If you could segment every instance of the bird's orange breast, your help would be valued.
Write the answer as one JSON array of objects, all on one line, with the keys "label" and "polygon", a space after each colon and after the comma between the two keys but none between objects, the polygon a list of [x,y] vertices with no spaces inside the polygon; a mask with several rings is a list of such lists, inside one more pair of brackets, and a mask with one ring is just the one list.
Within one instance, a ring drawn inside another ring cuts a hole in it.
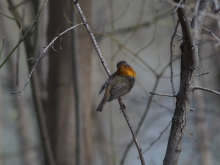
[{"label": "bird's orange breast", "polygon": [[117,72],[118,74],[124,76],[128,76],[136,78],[137,76],[136,77],[136,72],[130,67],[125,68],[127,69],[118,69]]}]

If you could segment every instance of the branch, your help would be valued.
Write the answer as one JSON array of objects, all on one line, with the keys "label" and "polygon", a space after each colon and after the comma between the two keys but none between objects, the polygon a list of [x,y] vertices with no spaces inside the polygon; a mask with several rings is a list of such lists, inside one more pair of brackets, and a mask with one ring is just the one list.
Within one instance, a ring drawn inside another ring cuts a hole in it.
[{"label": "branch", "polygon": [[209,72],[202,73],[202,69],[200,69],[200,73],[198,74],[196,74],[196,76],[200,76],[205,75],[211,73],[208,71]]},{"label": "branch", "polygon": [[200,141],[195,137],[194,133],[192,133],[186,126],[186,130],[192,138],[194,140],[195,140],[196,143],[200,143]]},{"label": "branch", "polygon": [[[216,40],[217,41],[218,41],[217,45],[220,41],[220,40],[218,36],[213,32],[210,30],[204,27],[202,27],[202,31],[203,30],[211,34]],[[188,20],[192,21],[192,19],[188,17]]]},{"label": "branch", "polygon": [[168,129],[171,124],[171,122],[169,122],[169,123],[164,129],[164,131],[163,129],[161,133],[160,131],[160,134],[154,141],[150,143],[149,147],[142,152],[145,153],[150,150],[153,145],[161,138],[164,132]]},{"label": "branch", "polygon": [[183,0],[180,0],[180,1],[174,11],[171,15],[173,16],[176,12],[180,6]]},{"label": "branch", "polygon": [[28,2],[29,1],[31,0],[25,0],[21,2],[20,2],[17,4],[13,6],[10,6],[9,9],[12,10],[18,7],[19,7],[24,4]]},{"label": "branch", "polygon": [[[23,28],[27,30],[22,30],[22,26],[25,27],[25,26],[21,24],[21,23],[24,18],[24,13],[20,16],[17,9],[13,8],[15,9],[10,10],[14,18],[9,18],[17,21],[17,25],[20,30],[20,38],[18,43],[11,52],[10,52],[5,61],[6,62],[8,58],[12,55],[15,50],[17,49],[16,70],[16,82],[18,85],[18,80],[19,62],[18,64],[19,56],[19,46],[21,42],[25,41],[24,46],[26,53],[27,59],[35,50],[32,48],[36,45],[37,39],[38,33],[37,35],[38,30],[37,30],[33,33],[32,31],[33,27],[38,24],[36,24],[40,15],[41,12],[47,1],[48,0],[45,0],[41,6],[39,6],[40,10],[39,11],[38,7],[34,8],[34,13],[37,13],[34,19],[34,22],[27,28]],[[54,158],[51,147],[51,144],[48,133],[47,128],[44,112],[41,98],[40,97],[38,84],[35,82],[38,82],[37,75],[38,74],[33,74],[31,83],[31,87],[34,106],[37,122],[39,129],[39,133],[42,144],[42,148],[45,156],[44,155],[45,159],[44,162],[49,165],[54,165]],[[28,71],[31,72],[32,67],[32,63],[28,63]],[[14,6],[13,1],[11,0],[6,0],[9,4],[9,6]],[[28,37],[32,34],[34,34],[33,42],[29,42],[32,40]]]},{"label": "branch", "polygon": [[190,111],[195,111],[195,109],[194,108],[190,108]]},{"label": "branch", "polygon": [[[176,24],[176,26],[173,34],[171,38],[170,47],[170,68],[171,76],[170,80],[172,88],[173,94],[174,95],[175,95],[175,91],[173,81],[173,67],[172,63],[173,59],[173,41],[177,31],[177,29],[179,25],[179,19]],[[177,11],[178,6],[176,9]]]},{"label": "branch", "polygon": [[[214,19],[219,20],[219,19],[218,15],[217,15],[207,12],[208,11],[207,9],[204,13],[201,9],[199,12],[198,10],[198,14],[201,14],[205,16],[205,17],[209,17]],[[195,10],[195,9],[189,6],[182,4],[180,4],[178,9],[181,8],[185,10],[185,11],[194,12]],[[177,6],[179,4],[179,1],[177,0],[174,1],[178,1],[178,2],[174,2],[171,0],[160,0],[160,2],[164,2],[169,4],[173,6]],[[210,0],[208,1],[212,3]]]},{"label": "branch", "polygon": [[0,63],[1,61],[1,57],[4,46],[5,42],[5,35],[3,38],[3,42],[0,52]]},{"label": "branch", "polygon": [[122,48],[134,56],[144,65],[156,76],[158,76],[157,72],[146,62],[140,57],[137,55],[139,54],[137,54],[124,45],[115,38],[112,36],[105,34],[101,34],[101,35],[108,37],[116,43],[117,43],[120,48]]},{"label": "branch", "polygon": [[150,94],[154,95],[163,96],[172,97],[176,97],[176,95],[172,94],[168,94],[156,93],[150,92]]},{"label": "branch", "polygon": [[[36,15],[31,26],[27,32],[22,36],[21,37],[21,38],[17,44],[13,49],[8,55],[4,61],[0,64],[0,68],[4,65],[13,53],[23,41],[24,41],[28,38],[36,24],[37,24],[38,20],[39,17],[42,11],[48,0],[44,0],[43,4],[40,9],[39,11]],[[22,27],[20,21],[15,18],[12,18],[8,16],[1,12],[0,13],[2,14],[10,19],[15,20],[18,22],[20,29],[20,33],[22,29]],[[21,33],[20,35],[22,35]]]},{"label": "branch", "polygon": [[17,24],[19,28],[20,36],[21,38],[22,36],[22,25],[21,21],[16,18],[13,18],[7,15],[0,10],[0,14],[1,14],[9,19],[16,21]]},{"label": "branch", "polygon": [[[78,2],[78,0],[73,0],[73,1],[78,12],[83,22],[85,27],[86,27],[87,32],[88,32],[91,39],[94,45],[96,51],[105,70],[109,77],[111,75],[110,70],[109,70],[104,58],[102,55],[101,50],[99,48],[96,40],[93,33],[92,32],[89,25],[88,24],[84,15]],[[139,144],[136,136],[134,132],[133,127],[130,122],[129,118],[126,112],[125,107],[121,99],[122,98],[118,98],[119,104],[124,116],[132,134],[134,142],[135,142],[139,155],[139,156],[141,160],[142,165],[145,165],[145,161],[142,154],[142,150]]]},{"label": "branch", "polygon": [[[139,122],[135,132],[136,135],[138,135],[143,124],[149,111],[151,104],[154,100],[153,99],[154,95],[151,95],[147,103],[146,108],[142,116],[140,121]],[[152,91],[155,92],[159,83],[160,78],[161,78],[166,70],[170,65],[170,63],[169,63],[165,66],[164,67],[160,73],[161,74],[156,74],[156,78],[153,89]],[[133,144],[133,139],[131,139],[131,140],[127,146],[126,150],[125,150],[121,160],[121,165],[123,165],[125,160],[127,156],[129,151],[131,148]],[[177,60],[178,59],[180,58],[178,57],[173,59],[173,62]]]},{"label": "branch", "polygon": [[110,70],[109,70],[104,58],[102,55],[101,51],[98,46],[97,42],[94,35],[91,30],[89,25],[88,24],[84,15],[81,9],[81,8],[78,3],[78,0],[73,0],[73,1],[78,12],[82,20],[87,31],[88,32],[91,39],[94,45],[96,51],[100,59],[105,70],[109,77],[111,75]]},{"label": "branch", "polygon": [[198,86],[194,86],[193,89],[194,90],[203,90],[217,95],[220,95],[220,93],[214,90],[207,88]]},{"label": "branch", "polygon": [[[27,86],[34,71],[37,65],[44,54],[45,54],[49,47],[53,47],[52,46],[57,39],[67,32],[81,25],[83,25],[83,23],[80,23],[80,24],[73,26],[64,31],[56,36],[49,44],[39,56],[39,57],[35,59],[35,63],[30,73],[22,90],[22,91],[10,93],[13,94],[19,94],[18,98],[20,98],[23,94]],[[27,60],[33,60],[33,58],[29,59]]]},{"label": "branch", "polygon": [[118,99],[121,109],[128,125],[132,134],[133,138],[134,141],[136,146],[139,153],[139,155],[142,165],[145,165],[145,161],[143,157],[142,150],[138,142],[138,140],[134,132],[134,130],[132,124],[131,124],[128,116],[126,112],[126,110],[123,103],[122,102],[121,98]]},{"label": "branch", "polygon": [[[146,109],[145,110],[142,116],[140,121],[139,122],[135,132],[135,133],[137,136],[139,132],[149,111],[151,104],[154,100],[153,99],[154,95],[151,95],[147,103]],[[168,63],[162,70],[160,73],[161,74],[157,74],[155,83],[154,84],[154,85],[152,92],[153,90],[153,94],[156,90],[159,83],[160,78],[161,78],[166,70],[170,65],[170,63]],[[122,162],[119,164],[123,165],[125,160],[127,156],[129,151],[131,148],[133,144],[133,138],[128,145],[124,153],[120,162]],[[178,59],[179,58],[175,58],[174,60],[173,58],[173,62]]]}]

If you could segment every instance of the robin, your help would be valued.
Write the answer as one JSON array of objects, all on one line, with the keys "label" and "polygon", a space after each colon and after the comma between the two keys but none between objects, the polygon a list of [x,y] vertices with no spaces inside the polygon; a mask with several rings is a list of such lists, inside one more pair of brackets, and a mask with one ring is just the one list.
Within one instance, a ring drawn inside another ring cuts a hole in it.
[{"label": "robin", "polygon": [[103,111],[104,107],[106,103],[118,98],[130,92],[135,83],[136,75],[136,73],[129,64],[125,61],[121,61],[117,63],[117,71],[109,77],[102,87],[99,93],[100,95],[105,88],[106,88],[105,93],[102,100],[99,105],[97,109],[97,111]]}]

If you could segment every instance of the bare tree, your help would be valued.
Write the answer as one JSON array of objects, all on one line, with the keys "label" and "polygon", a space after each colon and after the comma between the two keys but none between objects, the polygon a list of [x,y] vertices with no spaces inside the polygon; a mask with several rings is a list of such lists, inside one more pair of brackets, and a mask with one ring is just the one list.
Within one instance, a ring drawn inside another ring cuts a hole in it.
[{"label": "bare tree", "polygon": [[[107,0],[88,1],[84,0],[78,1],[50,1],[44,0],[42,4],[38,4],[38,1],[23,1],[17,4],[12,0],[6,0],[10,8],[0,9],[0,16],[18,25],[12,29],[18,29],[19,38],[16,44],[8,43],[8,34],[0,26],[0,31],[6,35],[6,45],[0,38],[0,69],[5,65],[15,65],[16,71],[16,81],[20,81],[18,69],[25,63],[19,61],[19,52],[25,52],[28,66],[28,77],[22,78],[26,82],[20,92],[15,92],[22,99],[26,93],[28,98],[33,98],[36,111],[33,116],[37,117],[43,152],[43,159],[33,161],[39,162],[43,160],[46,164],[71,164],[75,165],[94,164],[122,165],[136,162],[157,164],[162,162],[163,156],[154,153],[164,152],[167,147],[163,165],[177,165],[182,163],[179,157],[181,150],[185,151],[186,142],[192,143],[190,150],[192,154],[186,164],[213,164],[220,159],[217,152],[218,148],[219,127],[218,98],[214,101],[206,96],[204,92],[220,95],[217,91],[210,89],[217,81],[207,76],[213,75],[214,68],[210,67],[210,71],[197,71],[201,68],[208,69],[207,65],[200,65],[214,56],[214,62],[217,66],[218,50],[220,41],[218,31],[215,34],[214,28],[219,29],[219,8],[218,1],[200,0],[186,4],[184,0],[136,1],[121,0],[117,1]],[[125,60],[130,63],[137,73],[136,85],[130,94],[118,100],[119,104],[115,101],[108,107],[112,112],[106,111],[100,114],[95,113],[97,98],[98,88],[105,79],[104,70],[110,75],[110,71],[106,65],[110,65],[111,71],[115,72],[115,64],[120,60]],[[49,44],[42,48],[39,43],[43,41],[40,31],[42,24],[48,24],[48,28],[46,34]],[[21,157],[27,155],[22,161],[28,163],[31,158],[27,156],[29,149],[25,150],[21,149],[14,155]],[[18,109],[20,122],[23,125],[31,123],[24,115],[24,109]],[[30,145],[24,129],[17,132],[19,139],[25,141],[24,146]],[[45,10],[44,6],[49,6],[48,21],[41,22],[42,16],[40,11]],[[13,152],[6,155],[0,147],[0,158],[4,164],[4,158],[10,159]],[[12,64],[8,58],[13,58],[14,51],[18,55]],[[95,49],[101,61],[91,55]],[[31,94],[24,91],[29,85],[30,80]],[[10,71],[1,70],[5,75],[10,76]],[[0,88],[2,92],[8,86],[3,84]],[[197,150],[201,156],[199,161],[194,159],[198,154]],[[27,23],[28,17],[33,18],[32,23]],[[1,128],[8,129],[1,121]],[[190,152],[182,152],[183,158]],[[31,101],[25,98],[24,102],[27,104]],[[171,123],[171,130],[169,135],[168,130]],[[200,84],[201,75],[204,81]],[[49,139],[46,133],[49,129]],[[50,50],[47,57],[46,50]],[[190,110],[193,115],[188,116]],[[3,81],[5,76],[0,75]],[[10,92],[15,91],[10,87]],[[43,84],[47,84],[45,90]],[[12,36],[11,41],[16,39]],[[210,21],[214,25],[209,25]],[[49,67],[47,76],[47,66]],[[1,100],[1,105],[5,102]],[[24,150],[26,154],[21,154]],[[141,159],[136,159],[138,155]],[[207,50],[199,51],[208,48]]]},{"label": "bare tree", "polygon": [[179,6],[185,3],[182,1],[174,1],[179,4],[176,9],[182,30],[182,36],[181,53],[182,51],[181,59],[181,63],[180,84],[179,91],[176,97],[177,101],[176,102],[176,107],[173,119],[172,120],[172,124],[166,153],[163,164],[166,165],[176,165],[178,162],[180,151],[181,153],[182,142],[186,126],[187,119],[190,108],[191,96],[194,89],[194,81],[199,63],[198,52],[198,46],[199,38],[198,38],[201,33],[202,29],[206,16],[205,14],[212,4],[212,2],[208,0],[204,1],[200,1],[198,6],[197,6],[195,14],[191,23],[191,25],[187,17],[185,8]]}]

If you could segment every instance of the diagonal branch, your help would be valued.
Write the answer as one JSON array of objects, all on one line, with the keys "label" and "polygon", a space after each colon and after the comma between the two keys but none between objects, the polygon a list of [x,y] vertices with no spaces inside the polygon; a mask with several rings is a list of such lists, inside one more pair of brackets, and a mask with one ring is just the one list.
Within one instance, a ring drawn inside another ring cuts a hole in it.
[{"label": "diagonal branch", "polygon": [[[33,29],[37,23],[40,15],[42,11],[48,0],[44,0],[43,4],[40,9],[38,13],[36,14],[35,19],[34,19],[32,24],[27,32],[23,35],[21,37],[19,41],[15,47],[13,48],[4,61],[0,64],[0,68],[6,63],[13,53],[23,41],[24,41],[29,37],[32,32]],[[15,19],[16,18],[11,18],[5,15],[7,17],[13,20],[16,20],[18,23],[20,27],[20,33],[22,29],[22,28],[21,24],[20,24],[19,20]],[[2,14],[1,11],[0,13]]]},{"label": "diagonal branch", "polygon": [[[73,1],[78,12],[83,22],[85,27],[90,36],[96,51],[105,70],[109,77],[111,75],[110,70],[109,70],[104,58],[102,55],[101,50],[99,48],[96,40],[93,33],[92,32],[89,25],[88,24],[82,10],[81,9],[80,4],[79,6],[78,0],[73,0]],[[128,115],[127,115],[125,107],[120,97],[118,99],[120,107],[120,108],[122,111],[128,125],[132,134],[134,142],[135,142],[139,155],[141,162],[142,165],[145,165],[145,161],[143,157],[142,150],[138,142],[138,140],[135,134],[135,132],[132,125],[131,124]]]},{"label": "diagonal branch", "polygon": [[149,147],[142,152],[145,153],[150,150],[153,145],[159,140],[160,140],[160,139],[164,133],[169,127],[171,124],[171,120],[166,127],[160,132],[160,134],[154,141],[150,143]]},{"label": "diagonal branch", "polygon": [[[35,63],[30,73],[29,74],[25,84],[22,90],[22,91],[10,93],[13,94],[19,94],[19,98],[18,96],[19,99],[23,94],[27,86],[34,71],[40,60],[49,48],[52,47],[52,46],[56,40],[62,36],[62,35],[71,30],[77,27],[78,26],[83,25],[83,23],[82,23],[71,27],[59,34],[52,40],[38,57],[39,58],[34,59],[35,61]],[[29,59],[27,60],[33,60],[33,58]]]},{"label": "diagonal branch", "polygon": [[[176,26],[173,34],[171,38],[170,47],[170,68],[171,76],[170,80],[172,88],[173,94],[174,96],[175,94],[175,92],[173,80],[173,63],[172,65],[173,59],[173,41],[177,31],[177,29],[179,25],[179,19],[176,24]],[[177,8],[176,9],[177,11]]]},{"label": "diagonal branch", "polygon": [[1,55],[4,47],[5,41],[5,37],[3,37],[3,41],[2,46],[0,50],[0,63],[1,61]]},{"label": "diagonal branch", "polygon": [[[141,118],[135,131],[135,134],[138,135],[144,122],[144,120],[145,120],[151,106],[151,103],[155,101],[153,99],[154,95],[152,95],[150,96],[148,101],[144,112]],[[156,90],[158,86],[160,79],[163,75],[166,70],[170,65],[170,63],[168,63],[162,70],[160,73],[161,74],[155,74],[157,75],[156,78],[152,92],[154,93]],[[121,165],[123,165],[128,154],[128,153],[130,150],[133,144],[133,139],[132,139],[127,146],[126,149],[123,154],[122,158],[120,162]],[[179,58],[178,56],[177,58],[173,59],[173,62]]]},{"label": "diagonal branch", "polygon": [[193,89],[194,90],[203,90],[217,95],[220,95],[220,92],[218,92],[214,90],[207,88],[198,86],[194,86]]}]

